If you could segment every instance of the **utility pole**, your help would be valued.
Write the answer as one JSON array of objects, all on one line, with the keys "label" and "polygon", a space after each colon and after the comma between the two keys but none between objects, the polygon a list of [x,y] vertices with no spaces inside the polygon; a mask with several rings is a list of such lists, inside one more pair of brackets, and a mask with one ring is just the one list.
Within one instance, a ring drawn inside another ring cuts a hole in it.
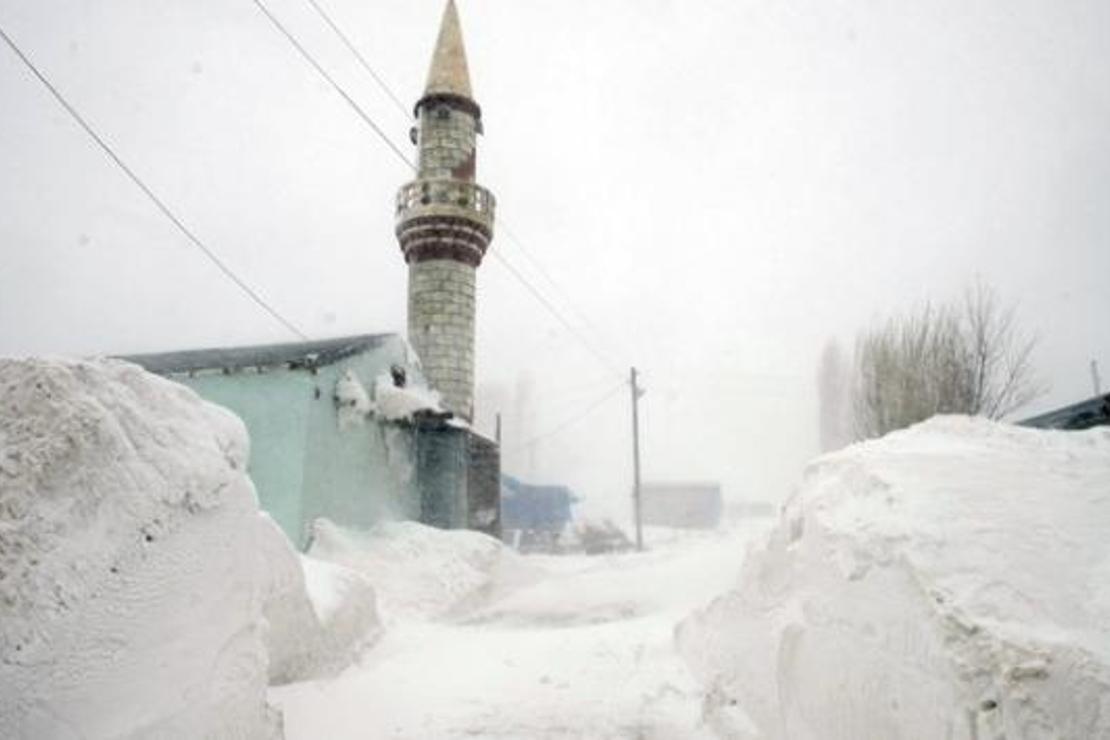
[{"label": "utility pole", "polygon": [[1095,396],[1101,395],[1101,378],[1097,360],[1091,360],[1090,367]]},{"label": "utility pole", "polygon": [[634,485],[633,493],[634,501],[634,510],[636,530],[636,545],[638,552],[643,550],[641,498],[641,479],[640,462],[638,402],[643,393],[638,384],[638,376],[637,369],[631,367],[630,381],[632,404],[633,443]]}]

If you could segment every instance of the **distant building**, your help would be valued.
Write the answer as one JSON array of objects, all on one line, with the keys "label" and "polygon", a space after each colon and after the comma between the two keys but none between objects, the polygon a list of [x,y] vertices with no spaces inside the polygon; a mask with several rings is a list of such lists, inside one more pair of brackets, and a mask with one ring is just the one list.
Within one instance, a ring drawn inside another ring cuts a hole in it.
[{"label": "distant building", "polygon": [[729,521],[736,522],[754,519],[774,517],[778,512],[778,508],[775,504],[765,501],[731,501],[725,506],[726,515]]},{"label": "distant building", "polygon": [[572,520],[572,507],[578,500],[568,487],[555,485],[534,485],[525,483],[511,476],[501,475],[501,528],[505,540],[518,545],[538,541],[545,546],[552,545]]},{"label": "distant building", "polygon": [[1110,426],[1110,394],[1099,396],[1019,422],[1021,426],[1049,429],[1078,430],[1092,428],[1096,426]]},{"label": "distant building", "polygon": [[[416,104],[412,139],[418,150],[417,178],[401,187],[395,202],[396,236],[408,267],[408,339],[422,362],[410,358],[404,340],[393,335],[363,336],[294,344],[180,352],[126,358],[190,387],[204,398],[231,409],[245,421],[251,438],[250,471],[263,505],[296,544],[303,544],[308,523],[325,516],[345,526],[365,527],[387,518],[411,519],[446,528],[471,528],[499,534],[500,454],[497,445],[470,430],[466,423],[473,419],[476,272],[493,237],[495,198],[476,182],[477,135],[482,132],[481,109],[473,98],[458,14],[453,0],[447,1],[424,93]],[[382,377],[397,383],[425,381],[441,394],[447,413],[419,413],[402,421],[376,412],[374,393]]]},{"label": "distant building", "polygon": [[720,524],[723,508],[721,484],[712,482],[690,482],[686,483],[646,483],[641,486],[641,509],[643,524],[681,528],[697,528],[712,529]]}]

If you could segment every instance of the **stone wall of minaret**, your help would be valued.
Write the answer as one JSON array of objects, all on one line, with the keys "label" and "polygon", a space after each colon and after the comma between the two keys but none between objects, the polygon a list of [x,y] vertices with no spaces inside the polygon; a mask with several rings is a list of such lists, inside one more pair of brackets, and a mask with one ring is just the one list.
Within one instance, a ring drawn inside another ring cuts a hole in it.
[{"label": "stone wall of minaret", "polygon": [[409,271],[408,337],[421,360],[425,375],[432,386],[441,393],[446,407],[468,420],[473,417],[476,270],[469,265],[452,260],[430,260],[411,264]]},{"label": "stone wall of minaret", "polygon": [[429,384],[441,393],[447,408],[470,421],[473,417],[476,272],[492,238],[495,202],[491,193],[475,183],[477,135],[481,132],[481,109],[472,98],[464,49],[454,2],[448,2],[425,93],[417,105],[418,122],[413,134],[419,149],[417,179],[401,188],[397,204],[397,234],[409,268],[408,337],[421,360]]}]

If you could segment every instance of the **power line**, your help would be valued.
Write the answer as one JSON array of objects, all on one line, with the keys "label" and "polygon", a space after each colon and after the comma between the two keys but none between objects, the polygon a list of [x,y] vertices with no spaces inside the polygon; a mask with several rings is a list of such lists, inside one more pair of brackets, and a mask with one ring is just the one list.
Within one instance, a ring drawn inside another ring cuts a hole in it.
[{"label": "power line", "polygon": [[270,21],[275,27],[294,47],[306,62],[310,64],[335,90],[357,114],[378,136],[391,150],[395,155],[411,169],[415,170],[415,164],[393,142],[378,125],[315,59],[307,50],[266,7],[260,0],[253,0],[254,4]]},{"label": "power line", "polygon": [[625,388],[624,381],[613,387],[602,396],[588,406],[575,416],[566,420],[555,427],[513,448],[513,452],[524,449],[557,435],[574,425],[583,420]]},{"label": "power line", "polygon": [[542,305],[576,338],[598,360],[616,374],[623,375],[622,371],[583,334],[534,287],[499,251],[491,250],[491,253],[533,296]]},{"label": "power line", "polygon": [[593,323],[570,299],[568,295],[544,266],[524,244],[523,240],[519,237],[506,221],[502,220],[499,226],[499,230],[508,236],[518,249],[537,271],[562,299],[564,304],[571,309],[585,325],[597,330],[597,328]]},{"label": "power line", "polygon": [[244,281],[191,231],[116,153],[22,51],[1,26],[0,36],[14,53],[49,91],[56,100],[105,153],[179,230],[191,244],[201,251],[222,273],[245,293],[249,298],[288,330],[303,340],[309,337],[282,315]]},{"label": "power line", "polygon": [[[491,252],[529,292],[553,315],[598,359],[615,373],[623,374],[612,361],[597,350],[596,346],[565,318],[561,312],[517,269],[494,247]],[[306,0],[357,60],[362,67],[373,79],[405,116],[409,118],[409,112],[391,87],[357,49],[348,37],[316,0]],[[253,1],[295,46],[309,63],[318,70],[374,129],[385,142],[411,166],[411,162],[401,153],[383,133],[311,56],[262,4],[260,0]],[[588,325],[593,326],[592,322],[568,299],[566,293],[508,225],[503,220],[499,228],[516,244],[519,250],[555,290],[562,295],[564,302]]]},{"label": "power line", "polygon": [[348,37],[332,19],[316,0],[307,0],[314,10],[340,39],[347,48],[355,57],[365,71],[369,74],[407,120],[411,120],[413,114],[405,105],[386,82],[373,68],[355,46]]}]

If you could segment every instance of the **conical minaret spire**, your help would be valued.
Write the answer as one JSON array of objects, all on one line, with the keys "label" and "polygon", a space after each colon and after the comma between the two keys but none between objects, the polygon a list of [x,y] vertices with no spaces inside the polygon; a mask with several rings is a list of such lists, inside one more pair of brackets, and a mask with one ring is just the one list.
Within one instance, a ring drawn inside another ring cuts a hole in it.
[{"label": "conical minaret spire", "polygon": [[466,53],[457,9],[454,0],[449,0],[444,11],[439,34],[427,80],[425,96],[438,95],[455,95],[473,100]]},{"label": "conical minaret spire", "polygon": [[414,111],[419,121],[413,131],[419,157],[417,179],[401,188],[397,200],[397,237],[409,268],[408,339],[420,357],[427,380],[441,394],[448,409],[470,421],[473,415],[476,272],[493,237],[495,197],[476,183],[477,137],[482,131],[481,110],[473,97],[460,23],[454,0],[448,0],[430,67],[426,88]]}]

